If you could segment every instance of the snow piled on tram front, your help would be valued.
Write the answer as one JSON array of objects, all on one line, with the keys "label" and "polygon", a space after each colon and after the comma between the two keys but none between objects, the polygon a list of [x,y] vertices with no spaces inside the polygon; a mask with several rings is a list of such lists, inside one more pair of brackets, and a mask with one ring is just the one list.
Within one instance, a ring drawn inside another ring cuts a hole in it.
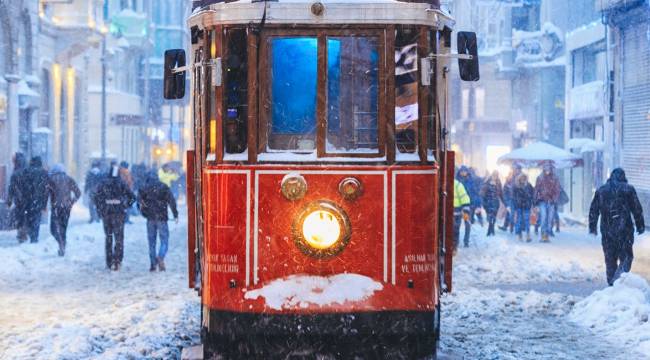
[{"label": "snow piled on tram front", "polygon": [[355,274],[339,274],[325,277],[320,276],[294,275],[284,278],[274,280],[259,289],[246,291],[245,298],[250,299],[264,298],[267,305],[271,308],[277,310],[299,307],[306,308],[311,305],[323,306],[336,303],[341,304],[350,301],[361,301],[367,299],[375,292],[383,289],[383,285],[366,276]]},{"label": "snow piled on tram front", "polygon": [[576,304],[570,315],[572,320],[610,338],[614,338],[625,342],[625,347],[635,348],[641,353],[650,355],[650,286],[646,280],[638,275],[631,273],[622,275],[612,286],[596,292]]}]

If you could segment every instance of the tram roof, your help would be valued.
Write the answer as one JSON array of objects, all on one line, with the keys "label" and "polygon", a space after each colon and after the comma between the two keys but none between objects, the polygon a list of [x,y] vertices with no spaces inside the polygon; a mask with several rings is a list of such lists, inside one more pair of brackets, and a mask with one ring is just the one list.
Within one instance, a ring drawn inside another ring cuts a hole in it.
[{"label": "tram roof", "polygon": [[[270,24],[302,24],[311,25],[344,24],[348,25],[381,24],[426,25],[440,28],[444,26],[452,27],[454,22],[450,15],[440,9],[439,0],[412,0],[408,1],[388,0],[272,0],[267,1],[253,0],[226,1],[204,0],[194,4],[201,3],[195,9],[188,22],[190,26],[198,26],[202,28],[212,27],[216,25],[261,23]],[[323,3],[325,11],[319,16],[312,14],[311,5],[318,2]]]}]

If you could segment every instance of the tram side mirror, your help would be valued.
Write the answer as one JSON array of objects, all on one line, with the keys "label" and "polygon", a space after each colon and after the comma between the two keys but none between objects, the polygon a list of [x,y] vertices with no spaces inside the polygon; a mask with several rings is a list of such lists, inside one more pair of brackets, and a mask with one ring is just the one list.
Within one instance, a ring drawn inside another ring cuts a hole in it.
[{"label": "tram side mirror", "polygon": [[173,49],[165,51],[164,58],[164,98],[169,100],[176,99],[182,99],[185,95],[186,69],[180,70],[186,66],[186,55],[184,49]]},{"label": "tram side mirror", "polygon": [[477,37],[475,32],[458,32],[457,39],[458,55],[468,55],[472,57],[470,59],[464,58],[459,58],[459,70],[460,76],[463,81],[477,81],[480,79]]}]

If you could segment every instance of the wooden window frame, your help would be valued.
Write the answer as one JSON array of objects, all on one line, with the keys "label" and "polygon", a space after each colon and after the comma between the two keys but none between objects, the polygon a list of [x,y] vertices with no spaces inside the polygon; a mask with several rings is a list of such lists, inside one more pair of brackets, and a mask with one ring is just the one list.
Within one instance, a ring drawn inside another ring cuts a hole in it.
[{"label": "wooden window frame", "polygon": [[[312,29],[308,28],[294,29],[265,29],[261,35],[260,48],[260,73],[259,86],[260,92],[259,111],[259,142],[258,149],[260,153],[264,152],[268,142],[270,117],[269,111],[270,107],[266,104],[270,98],[270,69],[268,40],[272,38],[291,37],[307,37],[316,38],[318,42],[318,52],[317,65],[318,69],[316,115],[316,149],[317,158],[343,157],[348,158],[376,158],[383,162],[386,156],[388,114],[395,111],[387,108],[388,101],[387,86],[387,76],[386,27],[377,28],[347,29],[343,30],[329,29]],[[326,146],[327,124],[327,38],[332,37],[356,37],[374,37],[378,39],[377,48],[379,59],[378,65],[377,124],[378,149],[376,153],[327,152]],[[289,150],[285,151],[300,153],[300,150]]]}]

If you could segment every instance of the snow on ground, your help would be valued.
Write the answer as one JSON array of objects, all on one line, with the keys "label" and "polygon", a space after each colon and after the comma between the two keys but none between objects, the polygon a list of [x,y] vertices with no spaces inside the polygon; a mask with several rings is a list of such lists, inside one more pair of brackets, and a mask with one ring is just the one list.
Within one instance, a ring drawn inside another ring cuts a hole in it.
[{"label": "snow on ground", "polygon": [[184,221],[177,225],[170,221],[170,246],[166,260],[167,272],[150,273],[145,223],[142,217],[132,217],[133,224],[126,225],[125,252],[122,271],[112,272],[105,269],[104,238],[101,223],[87,224],[87,210],[75,206],[68,232],[67,254],[64,258],[57,257],[57,244],[49,233],[49,225],[41,225],[40,243],[17,245],[14,232],[0,232],[0,359],[171,359],[180,357],[180,347],[198,341],[199,297],[187,287],[186,244],[186,225]]},{"label": "snow on ground", "polygon": [[[582,300],[596,291],[608,287],[604,278],[604,262],[599,238],[587,235],[585,227],[566,227],[548,244],[540,243],[537,236],[531,243],[519,242],[513,235],[497,230],[497,237],[485,238],[486,228],[474,224],[469,248],[460,248],[454,260],[454,293],[443,296],[441,350],[452,358],[481,359],[650,359],[645,348],[634,347],[641,335],[623,331],[615,325],[622,324],[634,314],[626,329],[644,330],[641,300],[635,306],[635,312],[625,306],[609,308],[617,315],[610,314],[616,321],[604,319],[600,323],[603,329],[592,326],[574,315],[580,309],[587,313],[597,306],[603,306],[608,300],[602,298]],[[637,240],[633,271],[644,276],[650,275],[650,236],[645,236]]]},{"label": "snow on ground", "polygon": [[262,296],[270,308],[278,310],[299,307],[307,307],[311,304],[322,306],[335,303],[342,304],[348,301],[360,301],[365,299],[383,288],[382,284],[368,277],[357,274],[340,274],[328,277],[299,275],[290,276],[285,279],[277,279],[259,289],[249,291],[243,296],[247,299],[256,299]]}]

